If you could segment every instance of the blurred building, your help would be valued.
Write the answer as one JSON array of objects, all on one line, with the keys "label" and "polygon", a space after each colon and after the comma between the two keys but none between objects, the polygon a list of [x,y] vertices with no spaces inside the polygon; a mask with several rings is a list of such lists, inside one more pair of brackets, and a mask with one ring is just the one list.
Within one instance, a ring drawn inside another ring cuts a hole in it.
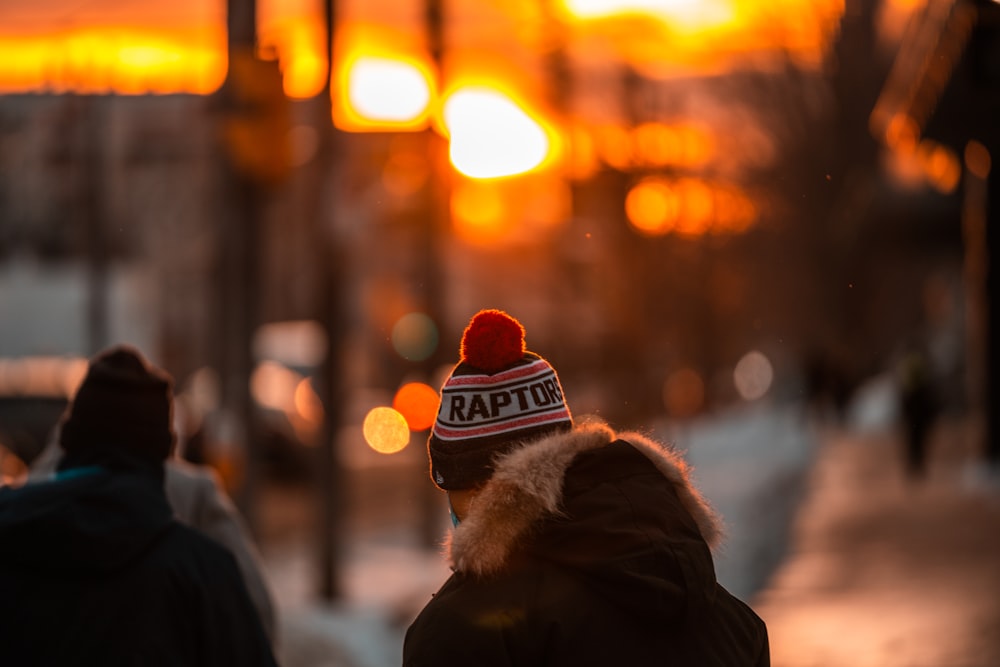
[{"label": "blurred building", "polygon": [[[568,181],[510,181],[491,192],[504,203],[519,204],[502,235],[476,244],[460,227],[462,209],[436,201],[426,133],[343,133],[337,139],[336,172],[317,172],[315,117],[308,100],[290,102],[286,127],[289,168],[272,183],[261,184],[256,206],[262,223],[252,252],[257,284],[254,302],[261,322],[311,319],[327,291],[343,288],[346,386],[392,389],[406,376],[430,372],[427,362],[402,359],[391,346],[392,327],[407,312],[437,312],[441,350],[433,361],[452,361],[464,321],[479,307],[509,307],[530,327],[532,345],[554,360],[586,409],[629,423],[662,411],[666,379],[688,369],[701,380],[704,398],[694,411],[738,400],[730,378],[735,363],[751,350],[764,351],[777,371],[776,394],[801,398],[805,361],[818,356],[853,383],[883,368],[903,332],[921,325],[927,280],[951,284],[963,272],[958,187],[893,164],[870,130],[870,117],[906,35],[885,28],[888,3],[846,2],[831,56],[821,67],[801,67],[790,51],[779,68],[740,68],[681,78],[654,76],[624,65],[573,72],[570,58],[549,85],[586,110],[608,99],[625,121],[621,132],[604,138],[591,126],[597,153],[590,170]],[[46,334],[6,325],[0,336],[0,355],[51,352],[87,353],[113,337],[134,336],[182,382],[218,357],[226,309],[222,257],[234,238],[221,221],[233,213],[224,173],[234,148],[222,139],[216,98],[187,95],[94,96],[33,94],[0,97],[0,251],[5,291],[16,289],[11,267],[76,267],[77,298],[87,299],[74,341],[58,340],[43,350],[23,350],[8,340],[46,341]],[[698,222],[700,200],[717,212],[725,201],[750,201],[750,213],[729,216],[729,230],[706,223],[660,235],[636,230],[625,213],[628,194],[645,181],[681,188],[689,219]],[[711,147],[703,160],[661,162],[641,156],[654,140],[639,130],[662,122],[672,131],[694,120],[710,129]],[[315,251],[317,217],[327,218],[341,267],[339,285],[324,284]],[[470,196],[472,211],[484,211],[484,200]],[[456,175],[449,188],[474,187]]]}]

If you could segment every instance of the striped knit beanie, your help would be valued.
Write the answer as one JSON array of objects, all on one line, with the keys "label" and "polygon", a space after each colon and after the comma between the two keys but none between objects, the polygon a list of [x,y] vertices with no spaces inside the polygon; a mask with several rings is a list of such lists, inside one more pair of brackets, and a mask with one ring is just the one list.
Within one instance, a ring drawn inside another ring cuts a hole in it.
[{"label": "striped knit beanie", "polygon": [[572,421],[557,374],[545,359],[525,349],[523,325],[501,310],[482,310],[472,318],[462,337],[459,362],[443,385],[438,414],[428,442],[432,479],[439,488],[446,490],[470,489],[482,484],[491,476],[495,459],[520,444],[550,433],[571,429]]}]

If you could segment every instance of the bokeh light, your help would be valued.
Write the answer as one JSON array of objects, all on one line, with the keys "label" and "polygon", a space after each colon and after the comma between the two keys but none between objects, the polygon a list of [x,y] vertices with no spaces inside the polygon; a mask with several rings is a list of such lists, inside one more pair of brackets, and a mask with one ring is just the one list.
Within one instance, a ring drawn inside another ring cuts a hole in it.
[{"label": "bokeh light", "polygon": [[647,122],[639,125],[631,132],[632,151],[636,164],[651,167],[662,167],[670,163],[679,152],[679,139],[676,132],[664,123]]},{"label": "bokeh light", "polygon": [[272,361],[264,361],[257,366],[251,376],[251,393],[256,402],[265,407],[284,412],[294,411],[294,400],[296,389],[302,378],[300,374]]},{"label": "bokeh light", "polygon": [[348,75],[348,101],[358,115],[372,121],[401,124],[413,124],[427,113],[431,98],[431,85],[426,73],[413,64],[405,61],[374,57],[359,57],[351,66]]},{"label": "bokeh light", "polygon": [[689,237],[696,237],[709,232],[718,233],[742,233],[749,229],[757,219],[757,209],[752,199],[736,185],[721,183],[709,183],[696,178],[669,179],[662,177],[648,177],[643,179],[628,192],[625,202],[625,209],[628,222],[639,233],[649,236],[654,236],[672,233]]},{"label": "bokeh light", "polygon": [[605,18],[610,16],[644,14],[677,21],[698,14],[709,14],[705,7],[713,11],[711,15],[718,16],[723,9],[720,2],[705,2],[701,0],[564,0],[564,3],[573,14],[581,18]]},{"label": "bokeh light", "polygon": [[663,179],[649,178],[642,181],[630,190],[625,201],[627,219],[634,229],[645,235],[658,235],[668,233],[675,225],[681,204],[674,190]]},{"label": "bokeh light", "polygon": [[405,315],[398,320],[393,327],[391,338],[393,347],[400,356],[410,361],[422,361],[430,357],[437,348],[439,338],[438,329],[430,317],[423,313],[414,312]]},{"label": "bokeh light", "polygon": [[324,411],[321,400],[312,385],[311,379],[274,361],[263,361],[256,367],[251,377],[251,392],[255,401],[264,408],[283,413],[299,441],[310,446],[316,444],[316,437],[324,416]]},{"label": "bokeh light", "polygon": [[568,167],[571,178],[579,180],[585,180],[595,175],[599,168],[599,157],[596,136],[580,124],[571,127],[568,133],[570,138],[569,143],[570,157]]},{"label": "bokeh light", "polygon": [[338,128],[351,132],[418,131],[426,128],[432,115],[437,113],[434,69],[414,32],[371,24],[348,23],[337,33],[332,105],[333,121]]},{"label": "bokeh light", "polygon": [[363,422],[363,436],[369,447],[375,451],[384,454],[393,454],[402,450],[409,444],[410,432],[406,419],[396,410],[390,407],[380,406],[369,411]]},{"label": "bokeh light", "polygon": [[458,89],[449,96],[444,105],[444,120],[450,139],[449,153],[453,166],[461,173],[472,178],[498,178],[528,172],[541,166],[549,156],[552,145],[549,135],[539,121],[514,100],[497,90],[479,86],[467,86]]},{"label": "bokeh light", "polygon": [[409,382],[400,387],[394,398],[392,407],[403,415],[411,431],[419,432],[429,429],[434,423],[438,408],[439,399],[438,392],[428,384],[420,382]]},{"label": "bokeh light", "polygon": [[322,403],[309,378],[303,378],[296,386],[293,396],[293,401],[298,415],[301,419],[310,424],[318,425],[322,419],[324,414]]},{"label": "bokeh light", "polygon": [[773,381],[773,368],[769,359],[761,352],[755,350],[747,353],[736,364],[733,374],[733,379],[736,390],[744,400],[751,401],[761,398],[769,391]]},{"label": "bokeh light", "polygon": [[735,186],[721,186],[714,189],[715,221],[713,231],[728,233],[741,233],[747,231],[757,219],[757,209],[750,197]]},{"label": "bokeh light", "polygon": [[700,236],[709,230],[713,224],[715,211],[714,194],[711,186],[699,179],[693,178],[682,178],[674,186],[681,203],[681,207],[676,226],[676,232],[681,235],[691,237]]},{"label": "bokeh light", "polygon": [[[917,123],[910,115],[899,113],[891,117],[885,127],[884,140],[889,148],[895,151],[910,152],[916,149],[919,138],[919,127]],[[873,125],[878,119],[877,113],[873,112],[872,121]]]},{"label": "bokeh light", "polygon": [[573,208],[573,195],[565,174],[555,170],[546,170],[521,177],[485,180],[464,178],[458,175],[454,178],[450,198],[452,222],[456,236],[468,244],[492,248],[519,243],[538,243],[548,235],[559,229],[571,219]]},{"label": "bokeh light", "polygon": [[741,66],[741,57],[752,50],[759,56],[773,54],[770,58],[756,58],[755,66],[781,67],[790,60],[800,67],[818,68],[837,33],[838,22],[844,10],[843,0],[781,0],[765,3],[754,0],[561,0],[559,6],[566,19],[611,42],[618,53],[641,72],[656,77],[688,73],[713,74]]},{"label": "bokeh light", "polygon": [[606,124],[593,129],[596,140],[596,151],[602,161],[606,164],[618,170],[623,171],[633,167],[632,144],[629,133],[626,129],[620,126],[611,124]]},{"label": "bokeh light", "polygon": [[225,33],[220,26],[162,29],[143,27],[87,26],[45,34],[5,35],[0,42],[0,59],[4,64],[0,76],[0,93],[39,90],[58,92],[102,93],[111,92],[127,95],[154,93],[183,93],[210,94],[222,84],[226,74]]},{"label": "bokeh light", "polygon": [[935,189],[944,194],[950,194],[956,189],[961,177],[961,166],[958,156],[947,146],[928,140],[922,140],[917,151],[917,157],[928,183]]},{"label": "bokeh light", "polygon": [[706,165],[713,158],[715,151],[714,142],[709,129],[689,123],[671,125],[655,122],[646,122],[633,129],[630,136],[633,167],[656,167],[675,166],[695,169]]},{"label": "bokeh light", "polygon": [[969,171],[978,178],[984,180],[988,177],[991,169],[991,156],[989,150],[981,143],[977,141],[970,141],[966,146],[964,152],[964,160]]},{"label": "bokeh light", "polygon": [[257,0],[257,22],[260,50],[273,52],[281,64],[284,91],[289,97],[301,99],[316,95],[322,90],[327,70],[327,59],[324,52],[325,33],[317,5],[309,0]]},{"label": "bokeh light", "polygon": [[0,359],[0,395],[63,398],[70,398],[74,396],[87,371],[88,365],[87,360],[79,357],[60,357],[38,356],[9,359]]},{"label": "bokeh light", "polygon": [[259,326],[253,337],[253,351],[257,358],[279,361],[289,366],[298,368],[315,366],[321,363],[327,353],[328,345],[327,334],[319,323],[313,320],[288,320],[269,323]]}]

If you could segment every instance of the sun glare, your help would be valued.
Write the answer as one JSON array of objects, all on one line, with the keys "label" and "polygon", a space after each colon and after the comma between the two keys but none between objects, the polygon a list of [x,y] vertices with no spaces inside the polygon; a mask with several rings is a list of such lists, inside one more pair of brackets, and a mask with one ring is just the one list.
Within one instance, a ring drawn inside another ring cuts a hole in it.
[{"label": "sun glare", "polygon": [[4,36],[0,41],[0,59],[5,63],[0,72],[0,93],[35,91],[136,94],[181,92],[207,94],[220,87],[225,75],[224,33],[220,30],[192,30],[167,33],[110,27],[89,27],[45,35],[23,36]]},{"label": "sun glare", "polygon": [[436,96],[435,72],[418,40],[411,33],[367,24],[351,24],[337,33],[333,106],[333,119],[336,126],[345,131],[355,132],[388,131],[418,131],[427,127],[432,113]]},{"label": "sun glare", "polygon": [[[562,11],[567,20],[577,22],[587,30],[610,40],[628,61],[646,73],[655,76],[675,74],[682,71],[719,72],[769,62],[782,66],[791,58],[799,65],[813,67],[820,64],[837,31],[838,21],[844,10],[844,0],[772,0],[765,3],[758,0],[562,0]],[[768,61],[757,58],[750,62],[744,57],[749,53],[778,55]]]},{"label": "sun glare", "polygon": [[413,64],[401,61],[370,57],[362,57],[355,61],[348,74],[348,98],[352,107],[358,115],[372,121],[400,124],[411,124],[426,116],[431,99],[431,85],[425,74]]},{"label": "sun glare", "polygon": [[574,15],[582,19],[595,19],[634,14],[647,15],[663,19],[695,21],[717,21],[729,14],[729,3],[717,0],[565,0],[565,6]]},{"label": "sun glare", "polygon": [[453,165],[461,173],[471,178],[487,179],[511,176],[531,171],[541,166],[550,155],[552,143],[546,129],[522,107],[509,97],[496,90],[483,87],[469,86],[456,90],[444,104],[444,121],[450,136],[450,157]]},{"label": "sun glare", "polygon": [[[50,25],[32,33],[14,31],[0,24],[0,59],[0,93],[34,91],[140,94],[149,93],[211,93],[223,83],[226,69],[226,29],[218,10],[200,6],[198,17],[186,16],[180,8],[169,26],[139,12],[140,3],[127,3],[133,12],[98,11],[86,21]],[[845,0],[598,0],[557,0],[558,13],[577,28],[608,40],[623,58],[649,76],[670,75],[684,70],[717,71],[746,65],[746,54],[775,53],[774,62],[819,66],[837,31]],[[425,126],[436,93],[420,27],[391,28],[350,22],[335,37],[338,86],[334,102],[349,96],[356,118],[336,119],[346,123],[405,125],[398,130]],[[293,98],[309,98],[322,90],[328,68],[321,11],[315,0],[261,0],[258,7],[259,48],[274,53],[281,64],[285,94]],[[346,82],[345,65],[357,69]],[[917,0],[892,0],[895,4],[914,5]]]}]

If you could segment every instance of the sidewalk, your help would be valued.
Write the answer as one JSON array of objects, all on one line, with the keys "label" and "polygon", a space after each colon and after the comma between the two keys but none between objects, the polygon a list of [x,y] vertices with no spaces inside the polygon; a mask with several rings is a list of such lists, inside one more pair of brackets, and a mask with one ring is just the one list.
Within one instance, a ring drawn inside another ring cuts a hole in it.
[{"label": "sidewalk", "polygon": [[929,476],[921,482],[904,479],[897,443],[891,436],[832,435],[823,442],[810,478],[807,495],[798,513],[787,558],[752,604],[768,625],[773,667],[995,667],[1000,664],[1000,489],[974,473],[977,460],[960,425],[940,426],[932,440]]}]

